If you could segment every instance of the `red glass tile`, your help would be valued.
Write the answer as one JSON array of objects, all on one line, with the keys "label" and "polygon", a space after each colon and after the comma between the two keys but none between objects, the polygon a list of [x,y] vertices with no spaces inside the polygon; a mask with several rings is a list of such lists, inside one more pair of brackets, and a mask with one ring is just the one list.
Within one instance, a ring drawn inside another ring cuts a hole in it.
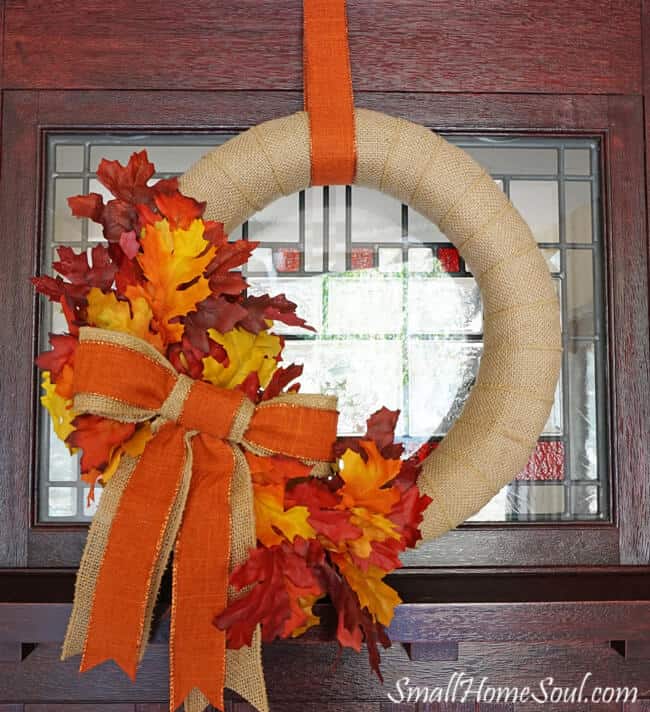
[{"label": "red glass tile", "polygon": [[437,256],[440,263],[441,267],[445,272],[456,273],[460,272],[460,257],[456,248],[452,247],[440,247],[437,252]]},{"label": "red glass tile", "polygon": [[282,248],[274,251],[273,256],[274,266],[278,272],[297,272],[300,268],[300,254],[299,250]]},{"label": "red glass tile", "polygon": [[516,480],[562,480],[564,477],[564,466],[565,458],[564,445],[562,441],[539,441],[525,468],[517,475]]},{"label": "red glass tile", "polygon": [[351,250],[351,269],[357,270],[358,269],[365,269],[374,267],[374,250],[370,248],[356,248]]}]

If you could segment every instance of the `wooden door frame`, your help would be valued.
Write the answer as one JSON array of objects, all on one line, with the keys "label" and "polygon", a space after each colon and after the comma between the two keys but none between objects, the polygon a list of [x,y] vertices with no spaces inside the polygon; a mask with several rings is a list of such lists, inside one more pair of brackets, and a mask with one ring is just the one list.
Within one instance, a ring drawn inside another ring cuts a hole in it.
[{"label": "wooden door frame", "polygon": [[[650,549],[650,478],[647,471],[650,453],[646,435],[650,432],[648,364],[648,248],[644,200],[643,117],[641,97],[628,96],[489,94],[482,95],[361,92],[356,94],[357,105],[389,112],[443,131],[590,135],[602,140],[608,300],[611,482],[619,516],[611,523],[591,523],[464,526],[406,556],[406,565],[420,571],[502,566],[514,571],[530,567],[567,567],[647,563]],[[0,302],[5,312],[0,328],[4,368],[9,380],[0,393],[0,567],[75,567],[86,539],[85,527],[35,524],[31,503],[35,469],[36,381],[32,361],[37,349],[37,304],[28,279],[38,269],[44,192],[42,188],[45,135],[50,131],[238,131],[250,125],[301,109],[302,95],[296,92],[265,92],[4,91],[2,181],[0,197],[0,241],[7,278],[0,285]]]}]

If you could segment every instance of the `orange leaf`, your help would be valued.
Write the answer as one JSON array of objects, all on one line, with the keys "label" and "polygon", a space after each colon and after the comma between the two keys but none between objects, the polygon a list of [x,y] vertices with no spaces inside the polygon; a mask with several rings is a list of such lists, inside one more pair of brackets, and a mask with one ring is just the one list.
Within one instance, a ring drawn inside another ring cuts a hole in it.
[{"label": "orange leaf", "polygon": [[216,250],[203,237],[204,228],[202,220],[194,220],[187,230],[179,229],[171,230],[167,220],[161,220],[153,224],[147,224],[143,229],[141,240],[142,252],[136,256],[147,280],[144,284],[127,287],[126,295],[131,301],[140,296],[146,299],[152,309],[154,327],[162,336],[166,343],[180,342],[183,332],[183,325],[172,320],[187,314],[195,309],[196,305],[212,293],[208,281],[203,275],[207,266],[214,257]]},{"label": "orange leaf", "polygon": [[283,501],[284,497],[284,485],[254,485],[254,502],[257,537],[263,545],[269,547],[287,541],[292,542],[297,535],[307,539],[315,537],[315,531],[308,522],[309,514],[307,507],[295,506],[285,510]]},{"label": "orange leaf", "polygon": [[109,464],[114,449],[130,438],[135,430],[135,423],[122,423],[93,415],[80,415],[73,422],[75,429],[68,437],[66,441],[70,446],[82,449],[81,468],[84,473],[94,469],[102,470]]},{"label": "orange leaf", "polygon": [[401,460],[384,459],[373,441],[362,441],[361,444],[367,456],[367,463],[360,454],[349,449],[345,452],[341,458],[342,465],[340,475],[345,483],[338,492],[342,497],[341,509],[349,509],[359,506],[378,513],[388,513],[400,497],[399,491],[392,488],[382,488],[396,477],[401,467]]}]

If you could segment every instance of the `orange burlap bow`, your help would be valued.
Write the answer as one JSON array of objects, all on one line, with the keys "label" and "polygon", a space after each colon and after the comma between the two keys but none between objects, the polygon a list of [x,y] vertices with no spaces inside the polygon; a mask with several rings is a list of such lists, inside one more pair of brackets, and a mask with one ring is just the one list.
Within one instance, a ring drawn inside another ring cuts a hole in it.
[{"label": "orange burlap bow", "polygon": [[229,570],[243,561],[256,541],[251,480],[243,449],[262,455],[283,454],[315,465],[329,461],[336,433],[337,415],[333,398],[289,394],[255,405],[241,392],[222,388],[178,374],[169,362],[147,343],[127,334],[83,327],[74,367],[75,412],[104,416],[127,423],[154,419],[154,435],[137,461],[125,455],[118,470],[106,486],[88,538],[77,581],[74,606],[63,649],[63,658],[82,652],[81,672],[111,658],[133,679],[149,635],[153,610],[162,575],[173,547],[174,552],[170,654],[170,709],[201,710],[209,703],[223,710],[223,688],[229,686],[261,709],[267,708],[261,661],[259,629],[250,648],[226,652],[226,634],[213,625],[213,618],[227,606]]}]

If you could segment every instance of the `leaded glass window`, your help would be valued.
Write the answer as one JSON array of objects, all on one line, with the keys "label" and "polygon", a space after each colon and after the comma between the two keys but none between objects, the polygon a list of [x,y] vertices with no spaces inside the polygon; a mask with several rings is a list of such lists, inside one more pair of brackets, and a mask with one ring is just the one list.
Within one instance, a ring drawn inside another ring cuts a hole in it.
[{"label": "leaded glass window", "polygon": [[[287,340],[285,360],[304,363],[303,391],[335,393],[339,398],[341,435],[363,433],[364,418],[381,406],[400,409],[399,435],[412,452],[429,439],[441,440],[459,413],[477,372],[482,346],[481,297],[471,273],[447,238],[421,215],[387,196],[354,185],[310,189],[278,200],[240,227],[234,236],[261,242],[246,270],[252,292],[284,293],[299,304],[301,313],[316,330],[316,334],[278,325]],[[562,374],[551,415],[528,465],[472,520],[490,522],[603,520],[610,518],[606,453],[605,320],[598,141],[585,138],[538,138],[456,135],[449,137],[483,164],[530,224],[555,282],[561,302],[564,346]],[[61,244],[85,250],[102,237],[97,225],[70,217],[66,197],[90,191],[106,193],[93,175],[101,157],[126,161],[132,151],[146,148],[162,177],[180,174],[209,149],[229,138],[223,134],[79,135],[51,133],[48,138],[46,211],[44,225],[43,270],[49,271],[54,251]],[[45,416],[40,420],[39,520],[51,522],[87,522],[95,510],[86,502],[87,488],[79,479],[78,462],[54,436]],[[48,331],[63,331],[62,317],[42,303],[41,340],[45,349]]]}]

